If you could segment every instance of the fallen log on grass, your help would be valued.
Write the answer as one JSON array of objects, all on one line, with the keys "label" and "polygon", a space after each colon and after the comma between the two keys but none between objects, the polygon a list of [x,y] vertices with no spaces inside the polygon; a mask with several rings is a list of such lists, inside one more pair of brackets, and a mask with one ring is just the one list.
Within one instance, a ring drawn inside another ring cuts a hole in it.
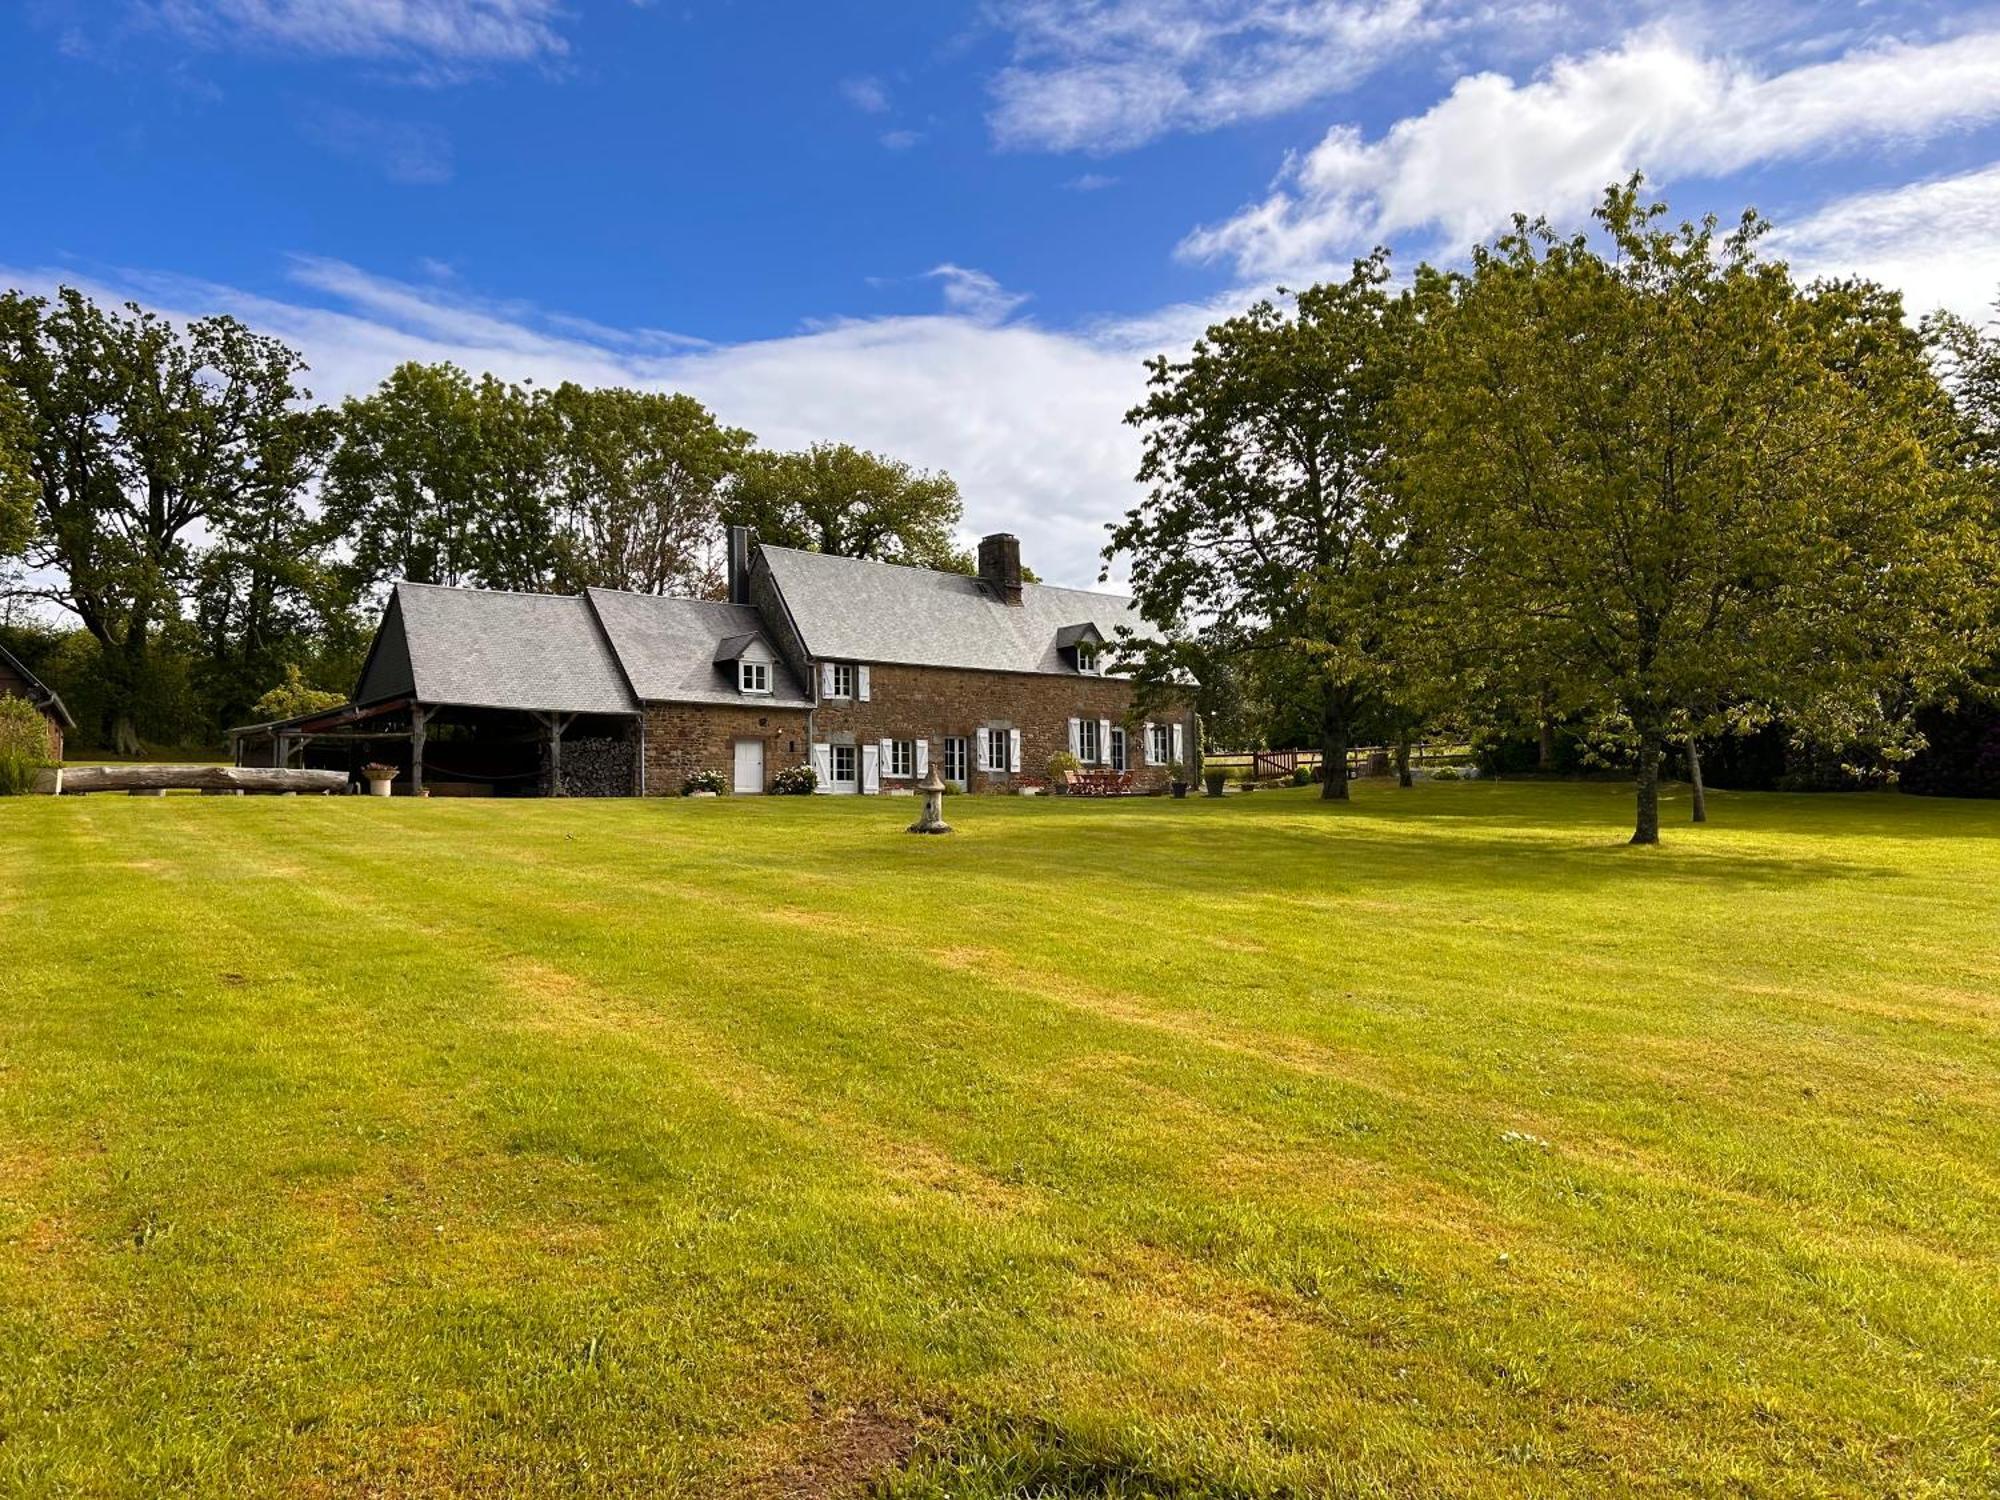
[{"label": "fallen log on grass", "polygon": [[63,770],[59,787],[62,796],[98,792],[152,792],[169,790],[234,791],[261,793],[338,793],[347,790],[348,775],[340,771],[223,766],[219,765],[142,763],[138,764],[68,767]]}]

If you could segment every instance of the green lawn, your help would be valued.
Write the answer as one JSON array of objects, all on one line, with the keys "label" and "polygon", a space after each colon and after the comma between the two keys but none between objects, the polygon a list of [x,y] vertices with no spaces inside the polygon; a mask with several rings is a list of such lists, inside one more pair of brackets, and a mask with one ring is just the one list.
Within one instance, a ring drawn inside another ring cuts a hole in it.
[{"label": "green lawn", "polygon": [[532,803],[343,799],[32,799],[0,806],[0,1493],[812,1495],[1612,1495],[1959,1496],[2000,1490],[2000,803],[1714,794],[1712,826],[1669,825],[1659,850],[1629,849],[1630,789],[1590,785],[1364,785],[1348,808],[1297,791],[1183,803],[953,799],[954,839],[905,838],[909,800]]}]

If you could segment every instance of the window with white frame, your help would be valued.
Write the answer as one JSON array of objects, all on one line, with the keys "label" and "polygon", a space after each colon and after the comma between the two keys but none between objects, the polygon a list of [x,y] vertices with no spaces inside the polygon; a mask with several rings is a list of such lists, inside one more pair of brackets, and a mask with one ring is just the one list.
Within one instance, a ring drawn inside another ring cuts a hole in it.
[{"label": "window with white frame", "polygon": [[986,765],[994,772],[1005,772],[1009,765],[1009,732],[1003,728],[989,728],[982,731],[986,735],[987,747]]},{"label": "window with white frame", "polygon": [[853,744],[833,744],[830,748],[831,781],[837,785],[853,785],[857,778],[857,750]]},{"label": "window with white frame", "polygon": [[963,786],[967,783],[968,741],[962,737],[946,737],[943,741],[943,751],[944,761],[943,776],[945,780]]},{"label": "window with white frame", "polygon": [[914,742],[907,740],[894,740],[889,742],[889,755],[885,774],[890,778],[901,779],[912,778],[914,774]]},{"label": "window with white frame", "polygon": [[1170,734],[1168,725],[1156,723],[1148,726],[1148,733],[1150,738],[1149,759],[1152,764],[1161,766],[1168,765],[1170,758]]},{"label": "window with white frame", "polygon": [[1093,674],[1098,673],[1098,650],[1093,644],[1080,642],[1076,648],[1077,669],[1080,673]]},{"label": "window with white frame", "polygon": [[1086,766],[1102,763],[1102,747],[1099,741],[1100,721],[1093,719],[1083,719],[1078,724],[1079,761]]},{"label": "window with white frame", "polygon": [[771,692],[769,663],[742,659],[738,664],[739,680],[739,690],[746,694],[767,694]]},{"label": "window with white frame", "polygon": [[830,697],[852,699],[856,694],[857,670],[855,665],[850,663],[832,664]]},{"label": "window with white frame", "polygon": [[1109,764],[1112,771],[1123,772],[1128,769],[1127,734],[1125,727],[1114,725],[1110,731]]}]

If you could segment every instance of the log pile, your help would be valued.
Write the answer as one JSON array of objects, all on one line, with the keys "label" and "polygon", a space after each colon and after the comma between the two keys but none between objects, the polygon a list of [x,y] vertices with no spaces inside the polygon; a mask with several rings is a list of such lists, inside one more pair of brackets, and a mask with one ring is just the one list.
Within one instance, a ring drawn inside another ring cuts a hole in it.
[{"label": "log pile", "polygon": [[622,797],[632,795],[634,788],[633,742],[628,739],[607,738],[565,739],[562,743],[560,764],[563,795],[573,797]]}]

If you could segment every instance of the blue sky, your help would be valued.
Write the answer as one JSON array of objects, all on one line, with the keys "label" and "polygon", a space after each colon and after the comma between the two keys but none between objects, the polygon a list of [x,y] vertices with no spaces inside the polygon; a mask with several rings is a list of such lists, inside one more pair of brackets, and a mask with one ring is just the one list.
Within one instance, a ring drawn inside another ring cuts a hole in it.
[{"label": "blue sky", "polygon": [[1142,383],[1140,362],[1278,282],[1297,285],[1381,240],[1406,260],[1455,257],[1518,208],[1577,221],[1607,179],[1643,167],[1686,212],[1759,206],[1780,222],[1779,246],[1803,271],[1863,271],[1903,285],[1915,305],[1980,310],[2000,288],[2000,11],[1908,3],[1621,6],[1582,0],[990,0],[990,4],[774,4],[593,0],[20,0],[0,14],[0,155],[11,211],[0,217],[0,275],[20,286],[73,282],[180,314],[227,310],[289,338],[308,354],[321,396],[366,388],[400,357],[447,358],[507,376],[677,386],[776,444],[845,437],[955,474],[966,494],[968,534],[1009,526],[1047,577],[1087,582],[1105,522],[1133,501],[1134,440],[1117,420]]}]

